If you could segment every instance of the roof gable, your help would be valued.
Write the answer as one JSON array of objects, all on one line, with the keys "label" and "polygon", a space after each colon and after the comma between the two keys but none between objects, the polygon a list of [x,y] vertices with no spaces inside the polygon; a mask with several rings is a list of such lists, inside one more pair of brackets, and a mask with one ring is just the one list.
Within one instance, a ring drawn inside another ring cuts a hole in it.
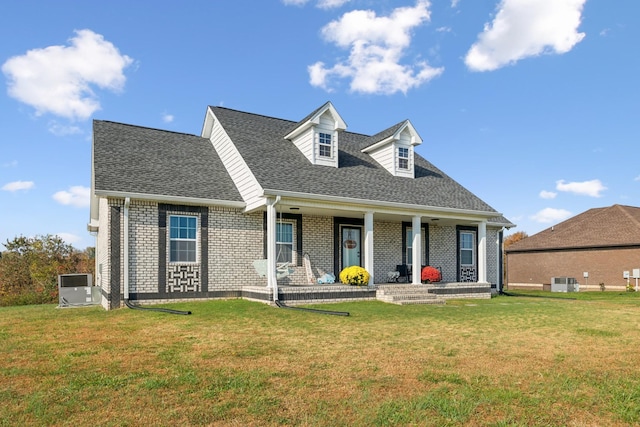
[{"label": "roof gable", "polygon": [[347,127],[346,123],[338,113],[332,103],[328,101],[293,126],[287,132],[284,136],[285,139],[292,139],[309,128],[320,123],[320,118],[327,113],[333,118],[334,124],[334,130],[345,130]]},{"label": "roof gable", "polygon": [[507,252],[552,250],[559,249],[627,246],[632,245],[640,245],[640,208],[616,204],[612,206],[603,208],[594,208],[515,243],[507,248]]},{"label": "roof gable", "polygon": [[198,136],[107,121],[94,120],[93,125],[94,142],[93,147],[94,188],[96,192],[119,193],[128,193],[142,195],[171,196],[181,198],[188,198],[242,202],[242,198],[209,140]]}]

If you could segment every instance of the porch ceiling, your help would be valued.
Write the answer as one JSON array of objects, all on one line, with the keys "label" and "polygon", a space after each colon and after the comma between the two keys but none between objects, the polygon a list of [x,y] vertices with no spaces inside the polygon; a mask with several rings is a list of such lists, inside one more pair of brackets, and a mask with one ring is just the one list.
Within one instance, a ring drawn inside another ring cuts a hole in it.
[{"label": "porch ceiling", "polygon": [[[317,207],[301,206],[294,203],[283,202],[276,205],[277,214],[286,213],[308,215],[330,217],[336,217],[355,218],[362,219],[366,210],[348,209],[341,209],[333,207]],[[455,218],[434,214],[433,216],[429,215],[422,216],[422,222],[440,226],[468,224],[477,224],[478,220],[467,220],[459,218]],[[374,221],[401,222],[412,222],[412,214],[395,214],[383,212],[376,212],[374,209]]]}]

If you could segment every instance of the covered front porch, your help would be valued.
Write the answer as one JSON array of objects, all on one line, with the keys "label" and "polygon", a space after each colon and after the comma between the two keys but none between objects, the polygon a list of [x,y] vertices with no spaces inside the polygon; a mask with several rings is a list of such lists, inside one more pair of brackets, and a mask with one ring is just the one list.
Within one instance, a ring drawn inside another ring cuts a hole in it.
[{"label": "covered front porch", "polygon": [[[336,201],[335,196],[328,200],[310,200],[308,196],[301,198],[293,194],[279,192],[265,197],[264,214],[264,244],[266,285],[245,287],[249,291],[255,293],[261,301],[269,294],[272,301],[281,300],[291,304],[364,299],[381,299],[382,294],[401,290],[406,294],[419,290],[442,299],[451,298],[490,298],[492,286],[498,290],[501,283],[501,250],[503,225],[492,221],[495,212],[468,211],[397,204],[393,206],[353,200]],[[370,273],[369,284],[362,289],[338,283],[340,270],[352,265],[359,265]],[[388,283],[389,273],[397,270],[398,265],[419,266],[404,283]],[[442,273],[442,282],[422,284],[419,270],[426,265],[436,266]],[[321,279],[328,274],[334,276],[336,284],[326,283]]]}]

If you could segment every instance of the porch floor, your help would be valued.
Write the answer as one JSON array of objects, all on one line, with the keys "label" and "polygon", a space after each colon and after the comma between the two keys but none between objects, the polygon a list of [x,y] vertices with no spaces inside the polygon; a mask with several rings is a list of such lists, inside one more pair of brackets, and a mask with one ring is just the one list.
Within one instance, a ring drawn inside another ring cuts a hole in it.
[{"label": "porch floor", "polygon": [[[302,285],[278,285],[278,300],[290,305],[332,303],[338,302],[376,300],[399,304],[440,303],[447,299],[470,298],[491,298],[491,285],[487,283],[463,282],[441,282],[437,283],[414,285],[410,283],[382,283],[371,286],[351,286],[338,283],[334,284]],[[244,298],[264,302],[272,301],[272,290],[264,286],[244,286],[242,291]]]}]

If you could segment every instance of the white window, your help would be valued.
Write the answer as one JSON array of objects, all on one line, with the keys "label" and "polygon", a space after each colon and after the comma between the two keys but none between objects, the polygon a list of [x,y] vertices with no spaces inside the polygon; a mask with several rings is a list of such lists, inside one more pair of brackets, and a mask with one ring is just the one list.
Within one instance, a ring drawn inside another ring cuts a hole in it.
[{"label": "white window", "polygon": [[332,157],[332,138],[331,134],[323,133],[319,133],[319,156],[322,157],[328,157],[328,158]]},{"label": "white window", "polygon": [[409,149],[406,147],[399,147],[398,150],[398,168],[401,169],[408,170],[409,168]]},{"label": "white window", "polygon": [[170,262],[196,262],[196,248],[197,218],[194,216],[186,216],[172,215],[170,218],[170,229],[169,233],[170,247]]},{"label": "white window", "polygon": [[470,266],[474,265],[474,233],[470,232],[460,232],[460,264],[464,266]]},{"label": "white window", "polygon": [[411,228],[407,228],[406,231],[406,264],[411,265],[413,260],[412,253],[413,234]]},{"label": "white window", "polygon": [[280,222],[276,224],[276,246],[277,256],[276,263],[293,263],[293,224],[291,223]]}]

